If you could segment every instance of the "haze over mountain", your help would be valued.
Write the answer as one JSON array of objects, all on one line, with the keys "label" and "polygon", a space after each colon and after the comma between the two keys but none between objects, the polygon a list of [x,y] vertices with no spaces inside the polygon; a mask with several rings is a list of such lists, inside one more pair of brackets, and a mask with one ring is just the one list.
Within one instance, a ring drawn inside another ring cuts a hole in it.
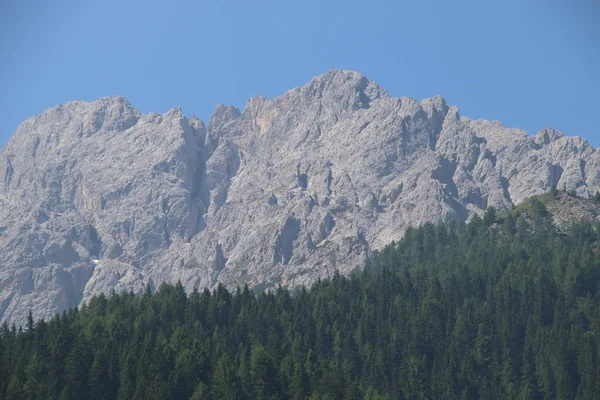
[{"label": "haze over mountain", "polygon": [[407,97],[393,98],[381,87],[356,71],[332,70],[276,98],[252,97],[242,112],[230,106],[217,105],[208,125],[175,109],[163,114],[141,114],[123,97],[108,97],[90,103],[78,101],[56,106],[24,122],[0,153],[0,318],[21,323],[30,308],[37,319],[78,304],[101,292],[124,291],[142,292],[146,286],[180,280],[186,289],[212,287],[221,281],[230,288],[243,283],[261,290],[280,284],[293,287],[331,276],[336,269],[345,274],[365,263],[370,253],[401,237],[406,227],[432,221],[465,220],[491,206],[504,210],[553,186],[590,197],[600,186],[600,154],[585,139],[565,136],[549,127],[530,137],[522,130],[504,127],[499,121],[469,120],[440,96],[419,101]]}]

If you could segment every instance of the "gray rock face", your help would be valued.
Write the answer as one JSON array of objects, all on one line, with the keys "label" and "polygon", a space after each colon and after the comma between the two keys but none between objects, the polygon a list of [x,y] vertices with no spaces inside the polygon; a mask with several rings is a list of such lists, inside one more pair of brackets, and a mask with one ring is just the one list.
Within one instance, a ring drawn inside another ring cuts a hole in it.
[{"label": "gray rock face", "polygon": [[102,292],[130,290],[139,293],[147,286],[180,280],[187,289],[212,287],[219,281],[231,287],[245,283],[262,289],[278,285],[297,286],[330,276],[337,268],[343,274],[363,265],[370,251],[401,237],[407,225],[468,218],[492,205],[501,210],[550,188],[552,184],[588,197],[600,186],[600,154],[584,140],[546,128],[533,137],[500,123],[464,118],[440,96],[420,101],[407,97],[393,98],[374,82],[353,71],[332,70],[277,98],[253,97],[242,112],[230,106],[218,105],[207,127],[195,117],[187,118],[177,108],[164,114],[141,114],[122,97],[104,98],[92,103],[73,102],[58,106],[24,122],[0,154],[0,319],[21,323],[30,308],[36,317],[47,317]]}]

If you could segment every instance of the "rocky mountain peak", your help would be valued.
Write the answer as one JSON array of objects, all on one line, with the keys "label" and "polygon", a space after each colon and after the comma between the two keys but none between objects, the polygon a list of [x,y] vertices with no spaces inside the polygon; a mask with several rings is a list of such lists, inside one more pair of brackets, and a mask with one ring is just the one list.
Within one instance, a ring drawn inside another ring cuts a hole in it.
[{"label": "rocky mountain peak", "polygon": [[548,144],[557,140],[563,137],[563,133],[552,128],[549,127],[541,129],[535,136],[533,141],[537,144],[542,145]]},{"label": "rocky mountain peak", "polygon": [[363,108],[369,108],[372,101],[390,97],[386,91],[374,82],[362,74],[357,72],[348,70],[332,69],[321,75],[314,78],[307,84],[301,88],[300,92],[310,99],[322,101],[325,104],[338,104],[342,109],[355,110]]},{"label": "rocky mountain peak", "polygon": [[504,210],[555,185],[586,197],[600,188],[600,154],[585,141],[547,129],[533,137],[500,123],[460,117],[457,106],[448,105],[441,95],[420,101],[407,97],[395,98],[361,73],[333,69],[271,100],[259,95],[250,99],[242,112],[233,106],[217,105],[208,125],[176,108],[163,114],[141,114],[122,97],[111,97],[92,102],[77,101],[58,106],[24,122],[0,153],[0,319],[21,322],[32,308],[35,317],[48,317],[54,312],[79,304],[97,293],[127,290],[141,293],[147,285],[181,281],[186,289],[211,288],[221,281],[230,287],[246,284],[261,291],[280,284],[292,287],[361,267],[373,251],[400,237],[409,225],[469,218],[491,206]]},{"label": "rocky mountain peak", "polygon": [[231,105],[226,105],[219,103],[215,109],[210,119],[209,126],[209,130],[214,131],[221,129],[223,125],[236,119],[241,115],[240,110],[236,108]]}]

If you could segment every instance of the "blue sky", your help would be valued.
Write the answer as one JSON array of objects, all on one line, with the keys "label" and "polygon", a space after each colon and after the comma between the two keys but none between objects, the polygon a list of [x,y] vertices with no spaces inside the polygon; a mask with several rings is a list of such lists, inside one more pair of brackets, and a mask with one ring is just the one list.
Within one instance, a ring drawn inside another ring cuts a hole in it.
[{"label": "blue sky", "polygon": [[218,102],[243,107],[248,98],[255,95],[276,96],[333,67],[356,70],[376,81],[394,96],[411,96],[419,99],[439,94],[460,108],[462,116],[500,120],[508,126],[523,128],[532,134],[549,125],[567,134],[585,137],[596,146],[600,145],[600,45],[600,6],[596,0],[516,0],[490,1],[481,0],[343,1],[331,0],[171,1],[4,0],[0,2],[0,145],[4,144],[21,121],[51,106],[71,100],[93,100],[106,95],[124,95],[142,112],[162,112],[179,105],[188,116],[193,113],[206,120]]}]

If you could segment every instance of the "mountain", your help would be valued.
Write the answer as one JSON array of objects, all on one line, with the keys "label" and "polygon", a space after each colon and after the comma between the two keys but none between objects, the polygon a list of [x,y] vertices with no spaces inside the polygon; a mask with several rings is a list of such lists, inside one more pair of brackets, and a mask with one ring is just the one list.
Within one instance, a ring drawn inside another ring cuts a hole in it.
[{"label": "mountain", "polygon": [[430,222],[465,220],[491,206],[503,211],[554,186],[589,198],[600,187],[600,154],[585,139],[565,136],[549,127],[530,137],[522,130],[504,127],[500,122],[467,119],[440,96],[420,101],[408,97],[394,98],[367,77],[352,71],[332,70],[274,99],[253,97],[242,110],[218,104],[208,124],[183,115],[180,109],[143,115],[122,97],[103,98],[91,103],[79,101],[56,106],[22,123],[0,154],[0,319],[21,323],[31,308],[36,319],[81,303],[95,294],[126,291],[140,293],[147,287],[180,280],[186,289],[214,287],[220,281],[230,288],[243,283],[261,291],[279,284],[292,287],[332,276],[336,269],[345,274],[362,265],[372,252],[401,237],[408,226]]}]

